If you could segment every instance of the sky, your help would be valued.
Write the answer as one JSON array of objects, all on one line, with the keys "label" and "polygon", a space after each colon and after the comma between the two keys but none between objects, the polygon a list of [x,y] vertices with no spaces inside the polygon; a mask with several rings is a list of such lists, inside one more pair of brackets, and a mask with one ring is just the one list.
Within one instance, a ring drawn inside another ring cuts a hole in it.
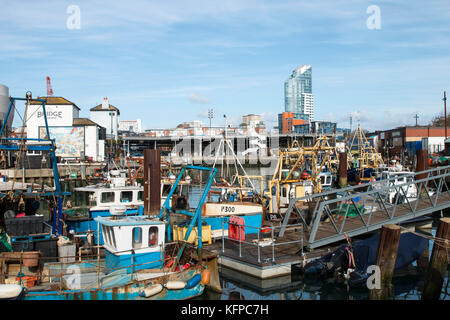
[{"label": "sky", "polygon": [[338,127],[349,127],[351,115],[354,128],[358,122],[366,130],[379,130],[414,124],[417,113],[419,125],[427,125],[432,118],[443,113],[443,92],[450,90],[450,0],[413,1],[409,0],[387,1],[373,0],[261,1],[230,0],[184,1],[102,1],[98,0],[80,1],[32,1],[0,0],[0,83],[9,86],[11,96],[23,97],[28,90],[35,96],[46,96],[46,76],[50,76],[55,96],[63,96],[81,108],[80,117],[89,117],[89,110],[107,97],[111,104],[119,108],[121,120],[142,119],[144,129],[172,128],[185,121],[201,120],[208,126],[207,110],[214,109],[213,126],[224,126],[224,113],[229,124],[239,125],[244,114],[260,114],[269,128],[277,125],[277,114],[284,111],[284,82],[295,68],[304,64],[312,66],[312,84],[316,120],[330,120],[338,123]]}]

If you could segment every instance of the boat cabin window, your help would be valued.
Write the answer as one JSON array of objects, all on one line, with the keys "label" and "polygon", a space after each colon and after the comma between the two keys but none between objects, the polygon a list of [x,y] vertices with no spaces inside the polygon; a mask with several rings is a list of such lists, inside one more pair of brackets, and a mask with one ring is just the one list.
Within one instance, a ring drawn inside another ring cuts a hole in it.
[{"label": "boat cabin window", "polygon": [[[162,195],[168,195],[172,187],[172,185],[163,185]],[[176,192],[178,189],[178,187],[177,187],[174,193],[175,195],[176,193]]]},{"label": "boat cabin window", "polygon": [[138,195],[137,200],[139,201],[143,201],[144,196],[144,192],[142,191],[138,191]]},{"label": "boat cabin window", "polygon": [[282,197],[286,197],[287,196],[286,187],[283,187],[282,190]]},{"label": "boat cabin window", "polygon": [[102,233],[104,241],[104,242],[109,243],[110,243],[109,235],[108,233],[107,226],[102,225]]},{"label": "boat cabin window", "polygon": [[406,182],[406,178],[401,176],[399,176],[396,180],[397,183],[400,184],[404,183]]},{"label": "boat cabin window", "polygon": [[131,191],[122,191],[120,194],[120,202],[132,202],[133,192]]},{"label": "boat cabin window", "polygon": [[132,229],[132,247],[133,249],[137,249],[142,247],[142,228],[138,227],[136,227]]},{"label": "boat cabin window", "polygon": [[95,192],[89,192],[84,191],[80,192],[77,192],[73,193],[73,203],[75,206],[86,207],[95,207],[97,204]]},{"label": "boat cabin window", "polygon": [[114,192],[103,192],[101,195],[101,203],[110,203],[114,202],[115,194]]},{"label": "boat cabin window", "polygon": [[105,241],[106,242],[110,245],[116,248],[116,242],[114,234],[113,228],[109,226],[102,226],[103,233],[103,237]]},{"label": "boat cabin window", "polygon": [[96,197],[94,192],[89,192],[87,193],[88,195],[88,206],[93,207],[97,205]]},{"label": "boat cabin window", "polygon": [[324,185],[325,183],[325,176],[320,176],[320,181],[321,185]]},{"label": "boat cabin window", "polygon": [[150,227],[149,230],[149,242],[148,246],[150,247],[153,247],[157,245],[158,243],[158,227]]},{"label": "boat cabin window", "polygon": [[330,176],[328,176],[326,180],[326,184],[329,185],[331,185],[331,181],[332,177]]}]

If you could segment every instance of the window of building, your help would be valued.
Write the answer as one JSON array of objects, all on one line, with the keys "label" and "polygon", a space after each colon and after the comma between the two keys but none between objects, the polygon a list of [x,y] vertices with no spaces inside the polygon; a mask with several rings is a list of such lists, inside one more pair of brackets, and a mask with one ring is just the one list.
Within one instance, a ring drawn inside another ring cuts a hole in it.
[{"label": "window of building", "polygon": [[133,192],[131,191],[122,191],[120,194],[120,202],[132,202]]},{"label": "window of building", "polygon": [[114,197],[115,193],[113,192],[103,192],[101,195],[101,203],[110,203],[114,202],[115,196]]},{"label": "window of building", "polygon": [[142,244],[142,228],[138,227],[136,227],[132,229],[132,248],[135,249],[141,248]]}]

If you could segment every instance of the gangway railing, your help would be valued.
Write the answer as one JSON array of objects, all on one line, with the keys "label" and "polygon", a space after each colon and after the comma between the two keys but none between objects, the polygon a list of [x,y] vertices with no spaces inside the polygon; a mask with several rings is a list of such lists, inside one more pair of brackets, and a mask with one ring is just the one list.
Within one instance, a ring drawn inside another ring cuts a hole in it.
[{"label": "gangway railing", "polygon": [[[376,230],[386,223],[400,223],[450,207],[450,192],[446,180],[450,178],[450,166],[444,166],[417,172],[389,172],[393,177],[363,184],[292,199],[286,212],[278,235],[282,238],[292,214],[296,213],[304,227],[305,236],[307,236],[307,247],[311,249],[343,240],[347,236],[353,236]],[[310,204],[310,210],[299,210],[296,204],[300,201]],[[407,182],[399,182],[400,177]]]},{"label": "gangway railing", "polygon": [[[276,236],[276,229],[278,229],[282,226],[258,227],[250,226],[236,222],[227,221],[228,225],[233,225],[237,227],[238,231],[238,237],[237,239],[226,236],[224,232],[225,228],[225,222],[224,217],[221,217],[222,225],[222,234],[221,238],[222,242],[222,252],[225,252],[225,240],[228,240],[238,242],[238,247],[239,257],[242,257],[242,247],[244,244],[256,247],[257,249],[257,255],[256,259],[258,263],[261,263],[270,260],[270,262],[275,263],[276,261],[276,247],[283,245],[291,245],[295,244],[299,245],[300,257],[303,253],[303,234],[302,230],[303,226],[302,224],[293,224],[288,227],[295,227],[300,229],[300,238],[297,240],[283,240]],[[249,228],[256,229],[257,236],[256,241],[246,241],[241,238],[241,229]],[[269,258],[263,259],[262,256],[261,248],[267,246],[271,246],[271,254]],[[269,239],[271,243],[267,244],[262,243],[265,239]],[[247,259],[249,256],[249,251],[245,252]],[[267,230],[262,234],[262,229]]]}]

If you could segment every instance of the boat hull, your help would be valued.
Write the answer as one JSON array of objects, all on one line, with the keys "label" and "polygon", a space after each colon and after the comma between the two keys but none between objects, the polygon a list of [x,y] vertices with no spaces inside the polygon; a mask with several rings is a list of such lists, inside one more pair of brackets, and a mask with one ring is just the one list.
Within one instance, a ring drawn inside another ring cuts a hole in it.
[{"label": "boat hull", "polygon": [[208,202],[203,205],[202,210],[202,216],[206,217],[217,216],[243,215],[247,214],[258,213],[262,213],[263,209],[261,204],[259,204],[248,202],[230,202],[216,203]]},{"label": "boat hull", "polygon": [[[191,288],[185,288],[177,290],[171,290],[164,287],[162,291],[148,298],[142,297],[141,294],[145,289],[155,283],[163,282],[168,279],[162,278],[140,281],[130,281],[124,284],[105,288],[106,287],[75,290],[47,291],[31,291],[26,293],[23,298],[25,300],[184,300],[193,298],[202,294],[204,290],[204,286],[201,282]],[[193,277],[196,273],[195,269],[190,269],[177,274],[172,275],[173,279],[187,281]]]}]

